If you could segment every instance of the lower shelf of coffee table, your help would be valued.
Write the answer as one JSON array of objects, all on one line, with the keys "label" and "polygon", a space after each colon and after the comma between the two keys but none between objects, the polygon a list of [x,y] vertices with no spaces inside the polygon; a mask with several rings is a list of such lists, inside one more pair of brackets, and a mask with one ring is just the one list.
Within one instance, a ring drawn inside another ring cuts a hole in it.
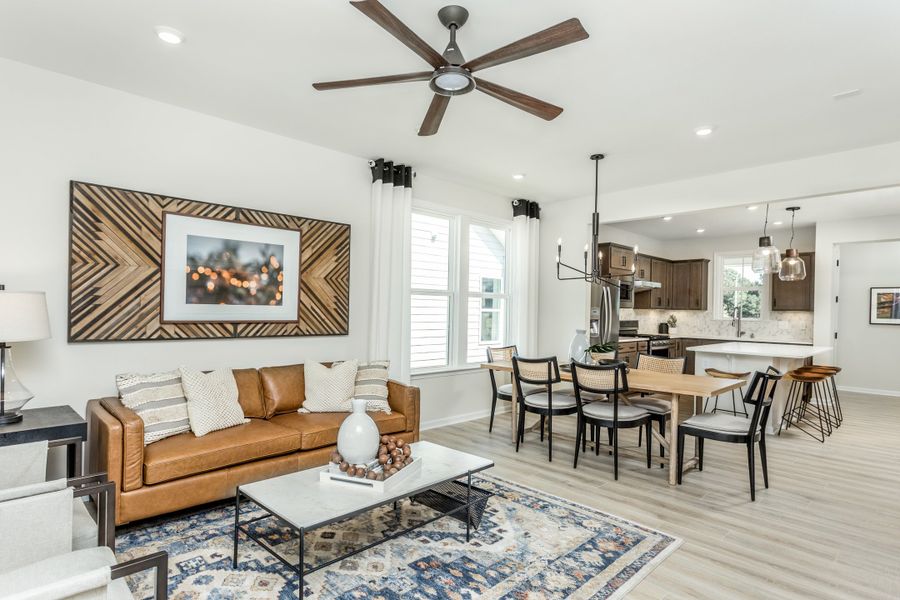
[{"label": "lower shelf of coffee table", "polygon": [[[467,486],[465,482],[457,481],[452,481],[438,485],[431,489],[411,497],[413,501],[445,514],[466,504],[467,500]],[[471,490],[471,506],[468,512],[470,516],[470,523],[476,530],[479,526],[489,499],[492,493],[472,485]],[[466,510],[460,510],[448,515],[453,518],[466,523]]]}]

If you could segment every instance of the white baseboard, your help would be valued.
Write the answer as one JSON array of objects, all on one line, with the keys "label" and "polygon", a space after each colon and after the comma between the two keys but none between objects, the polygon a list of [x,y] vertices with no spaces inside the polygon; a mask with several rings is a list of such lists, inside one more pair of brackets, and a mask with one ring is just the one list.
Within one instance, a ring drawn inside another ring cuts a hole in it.
[{"label": "white baseboard", "polygon": [[[424,431],[437,428],[456,424],[483,418],[490,416],[490,408],[487,409],[431,420],[420,423],[420,431]],[[508,407],[504,407],[498,406],[495,414],[495,418],[501,415],[509,412]]]},{"label": "white baseboard", "polygon": [[887,396],[900,397],[900,391],[896,390],[888,390],[868,388],[848,386],[842,386],[838,385],[838,390],[854,393],[860,393],[874,395]]}]

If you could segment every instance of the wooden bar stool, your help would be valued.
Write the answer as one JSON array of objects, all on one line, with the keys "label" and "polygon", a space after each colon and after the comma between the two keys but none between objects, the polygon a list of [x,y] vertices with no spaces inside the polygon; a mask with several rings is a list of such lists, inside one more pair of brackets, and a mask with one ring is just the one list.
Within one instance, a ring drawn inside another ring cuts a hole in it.
[{"label": "wooden bar stool", "polygon": [[[824,400],[826,394],[828,374],[823,372],[795,370],[790,372],[791,385],[788,395],[787,404],[778,433],[791,427],[795,427],[815,439],[823,443],[826,437],[832,433],[832,423],[827,413],[829,404]],[[815,410],[814,418],[806,415]]]},{"label": "wooden bar stool", "polygon": [[[746,381],[751,372],[737,373],[732,373],[723,371],[713,368],[708,368],[704,370],[708,376],[726,379],[742,379]],[[738,413],[736,409],[736,399],[735,390],[731,391],[733,409],[731,414],[736,417]],[[719,396],[715,396],[715,403],[714,408],[711,412],[715,414],[718,410],[717,404]],[[742,398],[742,409],[741,414],[745,417],[749,417],[743,404]],[[707,409],[709,399],[707,399],[704,408],[704,412],[709,412]],[[726,412],[723,408],[723,412]]]},{"label": "wooden bar stool", "polygon": [[841,372],[841,368],[836,366],[822,365],[808,365],[797,369],[797,371],[804,372],[817,372],[827,374],[829,381],[829,385],[826,390],[831,404],[834,409],[835,427],[839,427],[843,420],[843,416],[838,391],[836,384],[835,375]]}]

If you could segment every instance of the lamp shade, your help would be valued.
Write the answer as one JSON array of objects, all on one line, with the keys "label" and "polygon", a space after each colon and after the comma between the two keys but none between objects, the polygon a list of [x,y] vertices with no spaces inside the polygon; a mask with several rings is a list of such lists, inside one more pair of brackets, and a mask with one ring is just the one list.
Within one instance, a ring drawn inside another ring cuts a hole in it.
[{"label": "lamp shade", "polygon": [[779,279],[783,281],[799,281],[806,278],[806,265],[796,249],[787,249],[785,258],[781,262],[779,273]]},{"label": "lamp shade", "polygon": [[50,337],[49,320],[45,292],[18,292],[0,291],[0,343],[8,343],[41,340]]}]

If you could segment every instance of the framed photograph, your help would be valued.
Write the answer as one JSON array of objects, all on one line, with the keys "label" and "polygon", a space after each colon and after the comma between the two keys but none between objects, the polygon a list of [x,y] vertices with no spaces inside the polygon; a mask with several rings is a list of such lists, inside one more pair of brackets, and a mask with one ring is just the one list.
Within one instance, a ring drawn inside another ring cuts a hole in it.
[{"label": "framed photograph", "polygon": [[870,289],[870,324],[900,325],[900,287],[874,287]]},{"label": "framed photograph", "polygon": [[163,250],[162,254],[161,319],[162,323],[213,322],[296,322],[299,318],[300,254],[300,231],[290,230],[165,212],[163,216]]}]

